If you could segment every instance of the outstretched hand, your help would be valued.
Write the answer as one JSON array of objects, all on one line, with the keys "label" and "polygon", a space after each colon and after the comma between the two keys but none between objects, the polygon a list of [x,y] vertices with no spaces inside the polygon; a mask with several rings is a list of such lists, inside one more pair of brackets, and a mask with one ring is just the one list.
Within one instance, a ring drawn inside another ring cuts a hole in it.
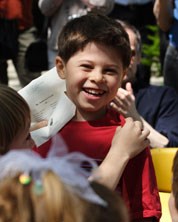
[{"label": "outstretched hand", "polygon": [[130,82],[129,82],[127,83],[126,84],[126,89],[120,88],[119,88],[116,96],[112,102],[110,103],[110,107],[117,111],[122,115],[125,117],[131,117],[135,120],[139,120],[140,122],[140,116],[136,108],[135,101],[135,95],[134,97],[132,86]]}]

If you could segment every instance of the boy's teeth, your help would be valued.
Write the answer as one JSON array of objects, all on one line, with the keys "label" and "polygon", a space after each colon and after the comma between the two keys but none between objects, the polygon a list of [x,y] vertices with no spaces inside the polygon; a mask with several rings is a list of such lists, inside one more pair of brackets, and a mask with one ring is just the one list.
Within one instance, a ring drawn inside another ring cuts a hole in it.
[{"label": "boy's teeth", "polygon": [[103,92],[102,90],[97,90],[97,91],[92,89],[88,89],[87,91],[86,89],[86,92],[92,94],[96,95],[100,95],[104,93]]}]

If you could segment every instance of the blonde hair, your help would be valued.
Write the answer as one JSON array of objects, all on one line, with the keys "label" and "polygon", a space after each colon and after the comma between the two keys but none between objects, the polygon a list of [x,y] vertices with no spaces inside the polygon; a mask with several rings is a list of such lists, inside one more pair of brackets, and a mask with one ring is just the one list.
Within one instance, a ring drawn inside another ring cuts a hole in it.
[{"label": "blonde hair", "polygon": [[83,204],[78,204],[79,200],[81,203],[81,200],[68,189],[63,183],[58,176],[51,171],[46,171],[43,175],[41,181],[42,185],[41,189],[43,190],[38,195],[38,190],[35,190],[36,182],[38,181],[33,181],[27,185],[24,185],[19,182],[19,178],[20,174],[12,178],[7,178],[0,182],[0,221],[5,222],[13,221],[14,222],[61,222],[78,222],[82,221],[80,217],[83,215]]},{"label": "blonde hair", "polygon": [[51,171],[47,171],[42,173],[41,183],[41,187],[37,184],[39,181],[32,181],[26,185],[19,182],[19,178],[21,174],[16,175],[15,177],[5,178],[0,182],[0,222],[7,222],[11,221],[16,222],[78,222],[92,221],[95,222],[101,221],[106,222],[129,222],[129,218],[127,210],[121,197],[113,191],[102,185],[95,182],[91,182],[91,186],[98,195],[106,201],[107,206],[92,203],[81,198],[74,192],[71,187],[63,183],[59,176]]},{"label": "blonde hair", "polygon": [[10,144],[20,131],[24,130],[27,125],[27,122],[29,125],[30,117],[30,110],[28,105],[21,95],[18,92],[11,88],[7,86],[0,84],[0,133],[1,131],[0,138],[0,154],[2,154],[6,153],[9,149]]}]

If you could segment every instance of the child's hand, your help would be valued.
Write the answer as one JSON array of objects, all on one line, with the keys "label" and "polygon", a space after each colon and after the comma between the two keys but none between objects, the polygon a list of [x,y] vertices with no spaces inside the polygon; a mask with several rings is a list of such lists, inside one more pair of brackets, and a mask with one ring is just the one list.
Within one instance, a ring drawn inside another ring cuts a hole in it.
[{"label": "child's hand", "polygon": [[146,137],[150,134],[148,130],[142,130],[142,125],[140,121],[135,121],[131,118],[130,117],[126,119],[126,124],[122,127],[117,127],[116,131],[114,135],[110,149],[107,155],[96,171],[94,171],[90,178],[90,180],[96,180],[101,183],[106,185],[107,186],[111,189],[115,189],[129,160],[138,154],[142,151],[148,146],[149,146],[149,141]]},{"label": "child's hand", "polygon": [[121,128],[122,127],[117,127],[114,137],[113,137],[111,149],[113,149],[114,152],[119,155],[124,155],[129,159],[135,156],[145,149],[148,145],[149,147],[149,141],[147,138],[149,134],[150,133],[148,129],[142,129],[142,123],[139,121],[134,121],[132,118],[128,117],[130,118],[126,118],[126,122],[124,126]]},{"label": "child's hand", "polygon": [[46,120],[36,123],[30,127],[30,132],[44,127],[48,125],[48,121]]},{"label": "child's hand", "polygon": [[116,96],[112,102],[110,103],[110,107],[116,110],[117,111],[126,118],[127,117],[131,117],[135,120],[140,120],[140,116],[136,108],[135,101],[135,96],[134,96],[132,87],[130,82],[129,82],[127,83],[126,84],[126,89],[120,88],[119,88]]}]

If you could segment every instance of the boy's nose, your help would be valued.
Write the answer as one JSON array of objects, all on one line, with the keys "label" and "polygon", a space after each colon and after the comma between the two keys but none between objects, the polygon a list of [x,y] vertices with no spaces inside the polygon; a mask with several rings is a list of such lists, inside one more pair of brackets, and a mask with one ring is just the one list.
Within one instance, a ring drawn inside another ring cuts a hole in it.
[{"label": "boy's nose", "polygon": [[101,71],[93,71],[90,76],[90,80],[92,81],[99,82],[103,82],[104,80],[104,76]]}]

